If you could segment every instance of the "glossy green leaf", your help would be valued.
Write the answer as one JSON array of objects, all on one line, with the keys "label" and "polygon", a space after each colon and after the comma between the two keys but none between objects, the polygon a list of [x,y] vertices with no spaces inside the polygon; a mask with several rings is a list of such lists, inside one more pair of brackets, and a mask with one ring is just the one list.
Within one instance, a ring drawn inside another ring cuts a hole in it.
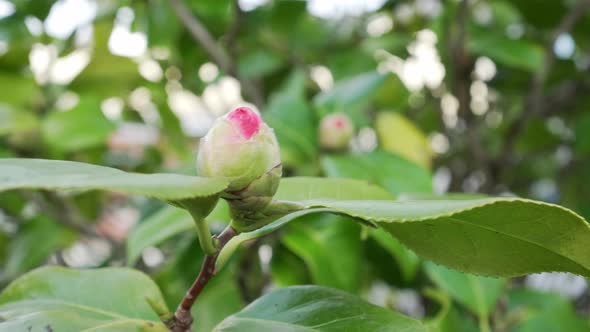
[{"label": "glossy green leaf", "polygon": [[310,215],[300,218],[296,223],[291,223],[284,231],[281,238],[282,243],[305,262],[309,270],[313,283],[319,285],[346,290],[353,292],[357,291],[360,285],[361,259],[361,247],[360,226],[349,218],[326,214]]},{"label": "glossy green leaf", "polygon": [[590,257],[586,250],[590,245],[590,227],[586,221],[572,211],[555,205],[517,198],[488,198],[475,200],[395,201],[312,201],[305,204],[309,207],[325,208],[373,223],[386,230],[419,255],[432,261],[461,271],[484,275],[509,277],[544,271],[561,271],[590,276]]},{"label": "glossy green leaf", "polygon": [[430,193],[432,190],[432,181],[430,173],[423,168],[396,155],[382,151],[377,151],[368,154],[331,156],[325,156],[322,160],[322,166],[327,176],[332,177],[340,177],[361,179],[373,184],[378,185],[386,189],[393,194],[397,195],[404,192],[417,193]]},{"label": "glossy green leaf", "polygon": [[472,312],[477,315],[483,320],[487,320],[495,308],[498,300],[506,286],[506,280],[497,278],[483,277],[456,271],[428,262],[425,265],[426,272],[432,281],[439,287],[449,293],[451,297],[466,307]]},{"label": "glossy green leaf", "polygon": [[91,270],[76,270],[59,267],[46,267],[26,274],[9,285],[0,295],[0,332],[23,332],[47,330],[63,332],[100,331],[120,332],[137,330],[155,332],[163,332],[168,331],[146,301],[146,297],[164,307],[166,306],[158,288],[148,277],[137,271],[119,268],[110,268]]},{"label": "glossy green leaf", "polygon": [[198,177],[173,174],[146,174],[130,173],[112,168],[76,162],[38,159],[0,159],[0,191],[16,189],[78,190],[106,190],[153,197],[165,200],[172,200],[187,199],[193,197],[209,196],[220,192],[225,189],[227,182],[223,179]]},{"label": "glossy green leaf", "polygon": [[295,286],[276,290],[264,296],[253,303],[240,312],[227,318],[216,327],[215,331],[220,332],[238,331],[243,332],[276,332],[283,331],[296,332],[327,331],[331,332],[340,331],[400,331],[409,332],[426,331],[424,326],[420,322],[402,315],[368,303],[351,294],[327,288],[315,286]]}]

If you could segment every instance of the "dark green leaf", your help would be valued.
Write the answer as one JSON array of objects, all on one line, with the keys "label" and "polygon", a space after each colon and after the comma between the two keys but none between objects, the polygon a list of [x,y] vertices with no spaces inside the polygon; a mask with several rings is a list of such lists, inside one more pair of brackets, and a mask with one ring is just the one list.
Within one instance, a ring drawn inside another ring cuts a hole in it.
[{"label": "dark green leaf", "polygon": [[285,231],[281,240],[283,244],[304,261],[308,267],[314,284],[347,290],[353,292],[358,290],[360,281],[361,249],[360,226],[350,219],[332,215],[312,215],[300,218],[297,223],[292,223]]},{"label": "dark green leaf", "polygon": [[296,332],[327,331],[331,332],[342,331],[403,331],[407,332],[426,331],[424,326],[417,321],[386,309],[369,304],[354,296],[344,292],[317,286],[294,286],[274,291],[264,296],[253,303],[240,312],[227,318],[216,327],[215,331],[224,332],[234,331],[247,332],[274,332],[285,331]]}]

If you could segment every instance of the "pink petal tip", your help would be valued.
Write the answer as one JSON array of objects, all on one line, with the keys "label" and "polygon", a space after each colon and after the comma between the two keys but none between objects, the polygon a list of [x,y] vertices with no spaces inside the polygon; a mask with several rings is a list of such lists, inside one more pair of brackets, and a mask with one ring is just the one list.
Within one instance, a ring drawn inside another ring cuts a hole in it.
[{"label": "pink petal tip", "polygon": [[232,122],[239,127],[241,133],[245,139],[249,139],[259,130],[262,120],[259,115],[248,107],[240,107],[230,112],[227,117]]}]

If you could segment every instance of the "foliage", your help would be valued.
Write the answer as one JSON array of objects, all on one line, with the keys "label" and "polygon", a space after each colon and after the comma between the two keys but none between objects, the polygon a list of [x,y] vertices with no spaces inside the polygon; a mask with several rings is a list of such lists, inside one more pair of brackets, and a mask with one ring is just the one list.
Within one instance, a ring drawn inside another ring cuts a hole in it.
[{"label": "foliage", "polygon": [[[215,118],[240,105],[256,108],[278,137],[284,174],[274,198],[282,209],[263,220],[261,227],[236,234],[216,254],[216,274],[191,308],[195,331],[558,331],[589,331],[588,290],[575,294],[576,301],[527,287],[528,273],[560,271],[590,278],[590,203],[590,174],[589,59],[590,7],[589,1],[385,1],[376,9],[347,11],[341,3],[326,19],[313,9],[315,1],[273,0],[250,10],[245,1],[146,0],[90,1],[94,14],[67,33],[53,29],[59,7],[69,1],[0,1],[15,10],[0,20],[0,331],[167,331],[174,311],[212,252],[203,242],[232,224],[232,208],[222,199],[230,180],[195,176],[196,148]],[[338,151],[321,146],[319,130],[323,117],[336,113],[348,116],[356,132],[348,147]]]}]

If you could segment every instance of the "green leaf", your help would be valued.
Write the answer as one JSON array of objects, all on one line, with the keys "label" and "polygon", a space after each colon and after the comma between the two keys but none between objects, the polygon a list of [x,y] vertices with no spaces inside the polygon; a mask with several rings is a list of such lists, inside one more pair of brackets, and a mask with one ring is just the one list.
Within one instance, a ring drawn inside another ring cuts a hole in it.
[{"label": "green leaf", "polygon": [[173,207],[165,207],[160,210],[149,217],[132,230],[127,240],[126,246],[127,254],[127,264],[130,266],[134,265],[137,260],[141,255],[143,250],[148,247],[156,245],[177,234],[190,231],[195,231],[195,223],[189,213],[185,210]]},{"label": "green leaf", "polygon": [[[155,246],[176,235],[187,232],[194,232],[196,227],[193,219],[189,213],[185,210],[170,206],[164,208],[150,216],[133,229],[128,238],[126,243],[127,257],[127,263],[129,266],[134,265],[144,249],[151,246]],[[229,221],[229,212],[226,202],[219,202],[216,207],[206,219],[209,223],[214,222],[220,222],[226,225]]]},{"label": "green leaf", "polygon": [[501,35],[485,30],[474,35],[469,41],[467,45],[470,51],[478,55],[487,56],[501,64],[512,67],[532,72],[537,72],[541,70],[544,65],[544,55],[543,48],[539,45],[529,41],[523,40],[513,40]]},{"label": "green leaf", "polygon": [[[18,107],[30,107],[33,101],[35,101],[39,93],[39,89],[37,86],[33,77],[27,77],[23,75],[2,72],[0,75],[0,100],[4,103]],[[27,51],[31,49],[27,49]]]},{"label": "green leaf", "polygon": [[[282,179],[277,192],[274,198],[278,200],[309,200],[322,198],[327,199],[347,200],[354,199],[363,199],[384,200],[391,199],[391,195],[377,186],[371,185],[364,181],[348,179],[335,179],[308,177],[295,177]],[[218,268],[222,267],[232,254],[243,242],[269,234],[273,232],[299,217],[315,212],[330,211],[326,209],[310,209],[292,213],[278,219],[260,228],[253,231],[242,233],[230,240],[220,253],[217,264]]]},{"label": "green leaf", "polygon": [[394,237],[382,229],[371,229],[369,232],[370,236],[395,259],[400,269],[404,281],[409,282],[414,279],[418,271],[420,264],[420,258],[413,252],[407,248]]},{"label": "green leaf", "polygon": [[0,136],[10,134],[26,133],[36,129],[38,126],[38,120],[34,114],[30,112],[20,109],[16,109],[11,107],[7,105],[0,105]]},{"label": "green leaf", "polygon": [[129,91],[136,87],[141,79],[137,64],[130,58],[114,55],[110,51],[108,47],[108,41],[112,32],[114,20],[99,20],[93,25],[94,37],[93,43],[94,47],[90,63],[72,82],[69,87],[73,90],[82,94],[90,94],[94,96],[107,97],[117,96],[126,98]]},{"label": "green leaf", "polygon": [[39,216],[25,223],[12,239],[8,248],[9,254],[6,264],[3,269],[2,279],[10,280],[22,273],[23,273],[44,263],[52,253],[59,249],[63,249],[72,243],[75,238],[75,234],[52,220],[43,216]]},{"label": "green leaf", "polygon": [[314,159],[317,153],[317,123],[312,110],[305,98],[304,92],[306,77],[304,73],[300,71],[294,71],[284,85],[279,91],[274,93],[271,97],[266,111],[263,115],[269,126],[274,129],[281,148],[281,159],[286,166],[295,166],[304,164]]},{"label": "green leaf", "polygon": [[386,76],[375,72],[367,72],[348,79],[337,82],[332,89],[322,92],[315,96],[313,101],[315,106],[323,110],[322,114],[326,114],[330,110],[336,110],[348,112],[354,109],[360,108],[368,103],[375,94],[380,86],[385,80]]},{"label": "green leaf", "polygon": [[366,180],[370,183],[378,185],[386,189],[390,192],[396,195],[406,192],[415,193],[430,193],[432,190],[432,181],[430,173],[423,168],[398,156],[382,151],[378,151],[367,154],[353,155],[325,156],[322,160],[322,165],[325,172],[328,177],[341,177],[361,179]]},{"label": "green leaf", "polygon": [[238,331],[243,332],[267,332],[290,331],[294,332],[327,331],[403,331],[407,332],[426,331],[424,327],[420,322],[380,307],[367,303],[355,296],[345,292],[317,286],[295,286],[276,290],[264,296],[253,303],[240,312],[227,318],[216,327],[215,331],[222,332]]},{"label": "green leaf", "polygon": [[260,49],[256,49],[256,50],[240,58],[238,65],[238,71],[242,77],[251,78],[265,76],[272,73],[281,68],[283,61],[279,56],[274,53]]},{"label": "green leaf", "polygon": [[309,271],[308,271],[304,261],[290,251],[283,245],[278,245],[273,247],[272,255],[270,265],[272,280],[273,284],[277,285],[277,287],[284,287],[296,285],[309,284],[310,282]]},{"label": "green leaf", "polygon": [[91,270],[77,270],[58,267],[46,267],[31,272],[14,281],[0,295],[0,316],[2,320],[0,332],[20,332],[39,331],[43,328],[57,332],[104,331],[126,331],[135,330],[161,332],[167,331],[166,327],[160,323],[158,318],[146,301],[148,297],[154,302],[166,307],[159,289],[147,276],[134,270],[119,268],[110,268]]},{"label": "green leaf", "polygon": [[381,146],[385,150],[398,155],[429,170],[431,165],[432,152],[427,138],[421,130],[417,127],[408,119],[399,113],[391,112],[379,112],[376,119],[375,128],[378,135]]},{"label": "green leaf", "polygon": [[453,304],[448,294],[443,291],[431,289],[425,289],[425,295],[438,303],[441,307],[435,316],[425,321],[427,327],[429,332],[477,332],[478,330],[476,324],[465,315],[462,315]]},{"label": "green leaf", "polygon": [[590,276],[590,257],[587,253],[587,249],[590,245],[590,227],[585,220],[570,210],[555,205],[517,198],[488,198],[472,200],[369,201],[312,201],[305,203],[308,208],[323,208],[376,224],[397,238],[404,244],[419,255],[432,261],[461,271],[483,275],[509,277],[544,271],[561,271]]},{"label": "green leaf", "polygon": [[218,178],[206,178],[173,174],[146,174],[130,173],[112,168],[76,162],[38,159],[9,159],[0,159],[0,191],[16,189],[79,190],[106,190],[153,197],[164,200],[176,200],[215,195],[225,189],[228,181]]},{"label": "green leaf", "polygon": [[109,136],[115,128],[114,124],[104,117],[100,109],[100,101],[96,98],[87,96],[82,98],[79,104],[71,110],[64,112],[55,111],[51,113],[43,120],[41,130],[44,141],[51,147],[60,151],[68,152],[72,152],[105,145]]},{"label": "green leaf", "polygon": [[295,201],[306,200],[310,200],[322,198],[327,198],[341,200],[368,200],[390,200],[394,197],[382,188],[362,180],[358,180],[341,178],[298,177],[297,177],[285,178],[281,179],[277,192],[273,198],[280,200],[290,200]]},{"label": "green leaf", "polygon": [[510,310],[518,314],[520,311],[523,320],[512,330],[516,332],[546,332],[557,331],[580,332],[586,332],[590,330],[589,323],[577,315],[573,307],[567,300],[556,294],[538,292],[530,290],[520,289],[514,291],[509,294],[508,306]]},{"label": "green leaf", "polygon": [[301,217],[297,223],[290,224],[283,234],[281,240],[284,245],[303,260],[308,267],[314,284],[347,290],[351,292],[357,291],[360,285],[361,259],[361,247],[360,226],[349,218],[326,214]]},{"label": "green leaf", "polygon": [[483,277],[459,272],[428,262],[425,265],[426,272],[432,281],[439,287],[448,292],[451,297],[466,307],[483,320],[487,320],[495,308],[497,302],[506,286],[506,279]]}]

